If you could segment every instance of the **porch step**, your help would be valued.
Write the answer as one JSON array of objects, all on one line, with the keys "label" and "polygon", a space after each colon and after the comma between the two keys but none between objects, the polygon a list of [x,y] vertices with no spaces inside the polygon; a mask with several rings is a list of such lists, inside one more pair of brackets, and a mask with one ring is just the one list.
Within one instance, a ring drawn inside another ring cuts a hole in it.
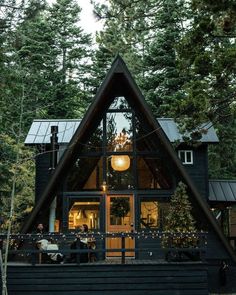
[{"label": "porch step", "polygon": [[199,264],[180,264],[152,264],[146,265],[142,264],[122,265],[111,264],[107,265],[102,264],[100,265],[65,265],[9,266],[8,271],[8,295],[86,295],[90,294],[103,295],[151,295],[155,294],[166,295],[208,295],[207,273],[206,266]]}]

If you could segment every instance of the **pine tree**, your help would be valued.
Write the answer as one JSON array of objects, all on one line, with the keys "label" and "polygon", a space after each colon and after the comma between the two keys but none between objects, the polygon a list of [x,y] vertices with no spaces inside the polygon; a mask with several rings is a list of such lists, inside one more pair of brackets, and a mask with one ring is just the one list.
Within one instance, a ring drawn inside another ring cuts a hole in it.
[{"label": "pine tree", "polygon": [[49,25],[52,42],[51,46],[52,50],[53,64],[53,70],[48,78],[52,85],[51,100],[52,106],[48,108],[47,115],[60,118],[77,117],[82,115],[88,105],[89,95],[90,89],[89,74],[91,62],[91,37],[89,34],[85,34],[78,24],[81,10],[76,1],[66,0],[57,0],[49,10],[47,21]]},{"label": "pine tree", "polygon": [[175,106],[184,95],[182,88],[185,78],[178,66],[177,44],[184,32],[183,22],[186,20],[186,13],[187,7],[182,0],[177,1],[171,0],[154,2],[150,0],[146,1],[139,0],[135,1],[131,1],[109,0],[109,7],[96,7],[97,14],[100,15],[106,19],[105,23],[104,30],[98,34],[97,41],[99,45],[99,49],[97,53],[97,60],[111,60],[118,53],[122,55],[145,96],[152,109],[153,113],[157,116],[175,116]]},{"label": "pine tree", "polygon": [[[4,225],[2,228],[6,230],[7,226],[7,221],[9,217],[10,208],[11,202],[11,190],[13,175],[17,171],[16,184],[16,189],[14,203],[13,221],[12,228],[12,232],[16,232],[19,231],[21,225],[24,217],[28,215],[32,208],[34,203],[34,161],[33,152],[28,150],[23,144],[17,144],[10,136],[2,134],[0,136],[0,197],[0,215],[3,221]],[[20,163],[15,163],[16,154],[19,150],[21,159]]]},{"label": "pine tree", "polygon": [[[145,18],[144,16],[150,7],[151,0],[146,1],[118,0],[109,0],[109,6],[101,5],[95,5],[95,11],[99,18],[104,18],[105,20],[104,29],[96,35],[96,40],[99,46],[93,61],[94,67],[95,67],[94,72],[95,81],[101,79],[117,54],[119,54],[123,57],[136,80],[139,81],[139,76],[143,74],[143,52],[145,44],[144,36],[147,32],[145,30]],[[102,72],[100,65],[103,65]]]},{"label": "pine tree", "polygon": [[[88,104],[89,87],[87,90],[86,82],[89,78],[87,67],[89,63],[88,48],[90,44],[90,37],[83,33],[78,24],[80,9],[77,4],[70,1],[60,1],[58,11],[54,5],[50,10],[43,1],[29,0],[21,8],[21,17],[14,20],[13,24],[4,36],[3,42],[0,53],[2,59],[0,60],[1,96],[0,102],[1,112],[0,138],[1,142],[0,179],[1,190],[0,194],[1,198],[1,215],[6,219],[9,213],[10,199],[11,190],[14,176],[17,170],[15,201],[15,210],[13,218],[15,229],[17,224],[28,211],[33,203],[34,192],[33,187],[33,171],[34,163],[25,159],[23,152],[26,156],[33,157],[22,145],[27,131],[34,118],[57,117],[73,117],[81,116]],[[65,26],[64,36],[61,31],[60,20]],[[20,156],[21,162],[16,164],[16,153]],[[65,54],[63,59],[63,49]],[[24,181],[27,180],[28,186]]]},{"label": "pine tree", "polygon": [[[33,185],[34,179],[32,155],[27,149],[23,148],[22,143],[25,136],[24,127],[27,122],[26,118],[29,116],[30,106],[30,102],[26,111],[27,97],[28,90],[31,86],[26,87],[27,83],[25,78],[28,73],[24,70],[16,49],[18,39],[15,33],[19,24],[22,23],[22,19],[24,14],[24,7],[19,2],[11,1],[7,1],[11,9],[14,5],[14,13],[10,14],[10,21],[7,21],[8,26],[1,36],[3,41],[1,44],[0,73],[1,86],[0,99],[1,114],[0,135],[0,196],[0,215],[2,216],[5,227],[9,222],[9,218],[12,222],[12,227],[15,231],[19,229],[20,216],[24,214],[23,212],[29,210],[33,203],[34,190]],[[17,211],[11,210],[12,204],[10,203],[14,203],[20,206]],[[16,162],[17,155],[22,159],[21,163]],[[14,182],[15,194],[11,194]],[[14,212],[11,219],[10,215],[10,211]],[[26,156],[27,160],[24,160]]]},{"label": "pine tree", "polygon": [[146,70],[146,74],[142,80],[141,86],[145,94],[147,100],[151,106],[153,113],[157,116],[176,117],[175,106],[184,95],[184,91],[181,89],[186,78],[180,70],[178,66],[178,62],[177,45],[184,32],[183,23],[186,17],[187,6],[181,1],[168,0],[159,2],[159,9],[155,19],[156,32],[152,32],[152,37],[147,43],[144,58],[144,66]]},{"label": "pine tree", "polygon": [[178,45],[178,52],[181,66],[183,70],[189,78],[183,86],[186,92],[185,96],[179,102],[175,112],[184,113],[188,116],[182,116],[182,122],[187,129],[191,130],[201,123],[211,121],[218,132],[220,143],[218,147],[214,146],[210,148],[210,175],[218,178],[235,178],[235,172],[236,160],[235,156],[236,150],[235,140],[236,132],[235,123],[236,119],[235,104],[235,96],[236,90],[235,81],[236,59],[235,41],[236,31],[236,9],[234,1],[192,1],[192,9],[194,16],[187,32]]}]

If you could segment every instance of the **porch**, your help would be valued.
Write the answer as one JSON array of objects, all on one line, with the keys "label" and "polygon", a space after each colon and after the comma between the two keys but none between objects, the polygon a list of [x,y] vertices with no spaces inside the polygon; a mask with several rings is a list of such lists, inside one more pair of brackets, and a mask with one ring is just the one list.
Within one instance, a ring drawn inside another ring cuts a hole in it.
[{"label": "porch", "polygon": [[[171,233],[167,232],[150,230],[151,231],[104,233],[100,232],[80,233],[69,233],[65,234],[61,233],[35,234],[21,234],[11,235],[9,243],[10,247],[8,255],[8,262],[17,263],[15,262],[29,263],[33,265],[44,263],[74,263],[79,264],[83,261],[82,257],[87,256],[89,263],[102,264],[141,264],[149,264],[153,262],[157,263],[172,262],[179,262],[204,261],[207,243],[207,233]],[[48,256],[59,253],[64,257],[63,261],[54,261]],[[2,244],[2,252],[5,253],[7,235],[0,235],[0,239]],[[41,247],[40,243],[46,240],[51,245],[58,246],[45,248]],[[81,241],[87,239],[87,245],[85,248],[81,247]],[[95,247],[89,246],[91,242]],[[48,258],[44,261],[43,256]],[[90,258],[93,254],[93,259]],[[71,260],[72,255],[74,259]]]},{"label": "porch", "polygon": [[[180,235],[154,231],[129,233],[93,233],[83,234],[69,233],[65,234],[53,233],[45,235],[36,235],[32,234],[11,236],[11,248],[9,252],[8,273],[7,273],[8,295],[15,295],[60,295],[65,294],[70,295],[107,294],[124,295],[159,294],[163,295],[192,294],[204,295],[212,291],[220,293],[226,290],[235,290],[233,277],[236,273],[236,267],[230,266],[228,284],[225,288],[220,286],[218,279],[219,261],[206,261],[204,256],[207,245],[207,233],[193,233],[199,243],[193,247],[178,248],[171,243],[173,237],[178,239]],[[77,256],[76,264],[66,261],[61,264],[47,263],[39,263],[39,255],[57,251],[40,250],[35,248],[35,243],[42,238],[57,242],[59,246],[59,252],[67,256],[74,252]],[[97,247],[95,251],[98,258],[95,262],[81,263],[80,256],[84,253],[89,253],[91,249],[70,249],[69,245],[75,238],[80,239],[84,236],[96,240]],[[106,239],[119,240],[121,247],[106,249]],[[169,246],[163,249],[161,242],[164,236],[169,236]],[[133,248],[127,248],[126,239],[133,239],[135,243]],[[181,235],[181,239],[189,237],[190,233]],[[116,253],[116,256],[106,256],[108,252]],[[184,256],[174,256],[180,252],[184,252]],[[171,259],[167,261],[167,253],[171,253]],[[21,242],[21,247],[16,247],[16,241]],[[1,234],[0,239],[4,240],[6,236]],[[135,253],[132,257],[127,256],[128,253]],[[147,245],[140,249],[139,245]],[[191,257],[197,259],[194,262]]]}]

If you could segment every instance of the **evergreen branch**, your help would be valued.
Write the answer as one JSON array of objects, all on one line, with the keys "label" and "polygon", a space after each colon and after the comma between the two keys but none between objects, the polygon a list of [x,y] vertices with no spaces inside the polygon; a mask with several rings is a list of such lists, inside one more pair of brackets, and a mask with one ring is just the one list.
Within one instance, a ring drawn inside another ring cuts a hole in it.
[{"label": "evergreen branch", "polygon": [[6,4],[0,4],[0,8],[3,7],[15,9],[20,9],[20,7],[18,7]]},{"label": "evergreen branch", "polygon": [[214,38],[236,38],[236,35],[231,35],[233,34],[227,35],[216,35],[212,33],[209,34]]}]

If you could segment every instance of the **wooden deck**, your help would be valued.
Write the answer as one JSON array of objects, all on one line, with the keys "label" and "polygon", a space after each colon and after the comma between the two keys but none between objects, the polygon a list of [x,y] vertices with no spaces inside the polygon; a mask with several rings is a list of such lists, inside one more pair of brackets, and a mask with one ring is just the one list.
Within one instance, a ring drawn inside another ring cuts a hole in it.
[{"label": "wooden deck", "polygon": [[[170,295],[203,295],[211,293],[224,294],[236,294],[236,285],[235,281],[236,273],[236,266],[230,266],[227,275],[227,286],[223,287],[219,285],[219,270],[220,260],[205,260],[203,255],[203,260],[193,261],[167,261],[161,257],[156,258],[153,248],[146,247],[140,250],[145,250],[146,258],[141,254],[138,259],[126,257],[122,261],[122,256],[118,258],[114,258],[104,259],[106,249],[98,249],[102,255],[98,255],[98,261],[86,263],[69,263],[66,261],[61,264],[54,264],[38,263],[38,258],[41,252],[32,248],[16,250],[12,251],[12,256],[15,260],[8,263],[8,295],[98,295],[106,295],[110,294],[121,295],[147,295],[151,294]],[[71,250],[62,250],[69,258]],[[32,265],[33,257],[35,258],[35,265]]]}]

